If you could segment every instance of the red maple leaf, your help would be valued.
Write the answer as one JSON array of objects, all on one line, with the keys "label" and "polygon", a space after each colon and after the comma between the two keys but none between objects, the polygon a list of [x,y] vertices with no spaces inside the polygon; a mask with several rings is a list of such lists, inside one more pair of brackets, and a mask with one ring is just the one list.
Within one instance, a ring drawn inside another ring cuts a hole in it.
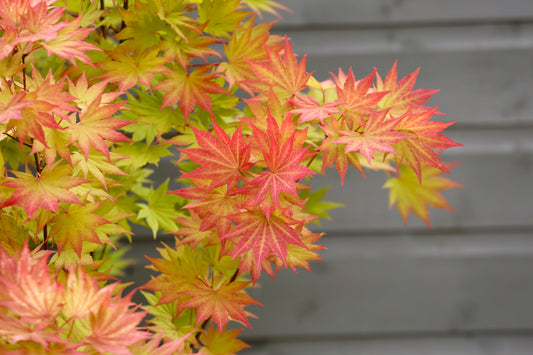
[{"label": "red maple leaf", "polygon": [[219,237],[222,240],[231,240],[237,244],[229,253],[235,258],[247,253],[248,251],[252,250],[256,268],[260,270],[262,262],[269,257],[271,252],[282,260],[285,266],[287,255],[287,243],[293,244],[306,247],[302,242],[299,235],[292,225],[301,225],[300,221],[294,220],[276,211],[267,217],[260,208],[255,207],[231,217],[231,218],[236,225],[227,233]]},{"label": "red maple leaf", "polygon": [[294,143],[300,140],[296,138],[299,132],[306,132],[294,130],[289,116],[281,127],[286,127],[289,122],[293,132],[284,142],[280,141],[286,132],[282,132],[274,118],[269,115],[267,123],[267,131],[266,133],[254,126],[254,138],[258,141],[263,157],[267,169],[259,173],[253,178],[242,188],[235,191],[237,193],[242,193],[250,195],[250,203],[257,205],[266,200],[271,202],[263,206],[265,214],[269,216],[272,211],[272,206],[279,208],[280,193],[284,192],[298,197],[296,188],[298,180],[315,173],[307,167],[301,164],[307,157],[309,153],[307,147],[303,148],[295,149]]},{"label": "red maple leaf", "polygon": [[342,136],[334,141],[334,143],[342,143],[346,144],[345,152],[359,151],[367,160],[370,165],[375,151],[388,152],[397,154],[392,145],[404,139],[410,137],[404,133],[394,130],[400,119],[387,119],[388,111],[381,111],[370,116],[365,125],[362,133],[355,131],[344,130],[338,131]]},{"label": "red maple leaf", "polygon": [[213,121],[213,125],[216,137],[209,133],[192,127],[198,143],[201,148],[178,149],[185,153],[191,160],[200,166],[191,172],[183,175],[184,178],[211,179],[210,189],[227,184],[232,187],[253,165],[250,161],[250,146],[244,143],[244,139],[241,130],[240,125],[230,139],[226,132],[215,123]]}]

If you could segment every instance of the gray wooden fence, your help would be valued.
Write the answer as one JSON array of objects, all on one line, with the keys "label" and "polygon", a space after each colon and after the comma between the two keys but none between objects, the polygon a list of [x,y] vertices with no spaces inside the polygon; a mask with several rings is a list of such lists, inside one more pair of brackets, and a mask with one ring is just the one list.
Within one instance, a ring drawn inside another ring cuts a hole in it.
[{"label": "gray wooden fence", "polygon": [[[443,153],[443,160],[463,162],[452,170],[452,178],[466,186],[445,194],[456,213],[432,211],[433,230],[428,230],[424,223],[410,218],[406,229],[396,211],[389,211],[387,191],[383,190],[384,175],[369,173],[365,181],[355,169],[349,173],[343,188],[335,172],[316,178],[315,186],[332,185],[328,199],[344,203],[347,207],[331,212],[333,220],[324,222],[321,229],[327,233],[322,242],[328,249],[320,254],[326,261],[311,263],[312,272],[281,271],[276,280],[262,279],[261,287],[250,291],[265,307],[249,307],[259,317],[243,335],[253,348],[242,353],[250,355],[291,354],[425,354],[533,354],[533,100],[533,0],[287,0],[281,2],[294,10],[294,14],[288,14],[273,28],[293,39],[295,53],[308,54],[307,66],[320,79],[326,79],[331,72],[352,67],[357,78],[365,76],[376,66],[384,74],[398,58],[400,75],[405,75],[421,67],[417,88],[441,89],[430,103],[448,114],[443,119],[458,122],[448,130],[449,137],[465,145]],[[132,256],[148,253],[154,243],[148,238],[131,252]],[[133,277],[142,278],[142,267],[131,269]]]}]

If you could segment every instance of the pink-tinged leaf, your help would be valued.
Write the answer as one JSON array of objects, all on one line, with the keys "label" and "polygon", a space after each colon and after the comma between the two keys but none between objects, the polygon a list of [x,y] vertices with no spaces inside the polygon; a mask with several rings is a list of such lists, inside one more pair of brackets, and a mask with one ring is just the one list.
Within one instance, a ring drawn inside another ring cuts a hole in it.
[{"label": "pink-tinged leaf", "polygon": [[343,126],[340,122],[333,118],[331,120],[330,126],[321,127],[327,137],[318,148],[318,150],[322,151],[322,172],[334,163],[341,179],[341,184],[343,185],[348,166],[350,164],[360,171],[364,177],[364,174],[361,165],[357,156],[354,152],[350,152],[346,153],[346,144],[336,143],[334,142],[342,136],[339,132],[343,130]]},{"label": "pink-tinged leaf", "polygon": [[303,90],[307,87],[307,83],[312,74],[306,72],[306,56],[303,57],[299,64],[286,36],[285,38],[285,44],[283,52],[283,58],[266,44],[265,47],[268,57],[268,62],[258,62],[247,60],[247,62],[258,79],[256,80],[245,80],[240,83],[243,89],[251,94],[254,92],[268,92],[270,86],[283,97],[288,97]]},{"label": "pink-tinged leaf", "polygon": [[334,114],[343,112],[336,107],[343,103],[337,100],[328,102],[321,104],[313,97],[308,95],[304,95],[296,94],[295,96],[298,100],[292,98],[288,101],[293,105],[298,108],[290,111],[290,113],[296,114],[300,114],[300,124],[318,119],[322,125],[324,123],[324,119]]},{"label": "pink-tinged leaf", "polygon": [[[303,148],[295,149],[294,143],[299,143],[299,139],[295,138],[298,132],[306,132],[304,131],[295,131],[289,116],[284,122],[281,130],[273,117],[269,115],[268,120],[268,129],[266,133],[254,127],[254,138],[258,139],[258,144],[262,152],[264,162],[267,169],[259,173],[244,186],[236,191],[238,193],[251,194],[250,202],[255,205],[263,204],[263,210],[268,217],[273,208],[271,207],[279,208],[280,193],[284,192],[298,197],[296,187],[298,180],[316,173],[301,163],[308,157],[308,148]],[[283,132],[289,131],[289,128],[292,129],[292,135],[288,137],[284,143],[280,142],[283,138]],[[260,187],[257,191],[255,187]]]},{"label": "pink-tinged leaf", "polygon": [[117,299],[107,299],[99,305],[98,309],[89,316],[89,327],[91,334],[87,337],[83,339],[84,343],[103,353],[111,353],[119,355],[130,355],[131,353],[128,347],[151,336],[149,333],[137,327],[147,312],[143,311],[137,311],[138,306],[130,309],[132,292],[125,297]]},{"label": "pink-tinged leaf", "polygon": [[253,251],[253,256],[257,269],[260,270],[262,262],[268,258],[271,252],[282,260],[285,265],[287,256],[287,243],[298,245],[305,247],[293,226],[301,223],[276,212],[267,217],[260,208],[254,208],[231,217],[231,218],[236,225],[227,233],[219,237],[222,240],[231,240],[237,244],[230,254],[234,258],[239,257],[251,250]]},{"label": "pink-tinged leaf", "polygon": [[357,121],[361,121],[361,116],[368,116],[376,112],[376,106],[389,91],[378,91],[371,89],[372,82],[377,70],[375,70],[368,76],[358,81],[357,82],[351,68],[346,76],[340,68],[338,77],[332,74],[335,84],[337,92],[338,100],[342,102],[341,109],[345,110],[345,117],[354,122],[349,122],[351,129],[355,123],[357,126]]},{"label": "pink-tinged leaf", "polygon": [[441,170],[444,172],[449,172],[441,161],[439,155],[433,150],[439,150],[463,145],[455,142],[443,134],[438,133],[456,122],[445,123],[436,121],[430,121],[432,116],[439,113],[436,108],[417,112],[410,111],[404,115],[396,127],[396,129],[409,135],[409,138],[399,142],[393,146],[398,154],[396,161],[398,165],[405,163],[413,169],[421,181],[422,177],[421,163],[428,165]]},{"label": "pink-tinged leaf", "polygon": [[0,102],[0,123],[1,123],[10,119],[23,120],[24,118],[22,115],[22,110],[33,103],[30,101],[25,101],[24,98],[27,93],[23,92],[13,95],[7,104]]},{"label": "pink-tinged leaf", "polygon": [[125,126],[133,122],[117,118],[110,118],[116,111],[122,107],[123,103],[101,105],[101,97],[99,97],[89,104],[87,108],[82,111],[79,116],[79,122],[71,124],[69,128],[71,131],[71,138],[69,143],[77,142],[87,161],[91,147],[105,156],[111,161],[109,153],[109,149],[106,141],[115,142],[132,141],[117,130],[117,129]]},{"label": "pink-tinged leaf", "polygon": [[378,105],[383,109],[387,109],[390,108],[390,113],[397,117],[404,114],[409,109],[416,106],[423,105],[432,96],[440,90],[420,89],[413,91],[420,68],[398,81],[397,68],[397,61],[396,61],[383,82],[378,73],[376,83],[376,90],[389,92]]},{"label": "pink-tinged leaf", "polygon": [[353,151],[359,151],[367,160],[370,165],[375,151],[387,152],[397,154],[392,145],[393,144],[410,137],[404,133],[394,130],[400,119],[386,119],[387,115],[387,111],[382,111],[371,116],[366,123],[363,133],[343,130],[337,132],[343,136],[333,142],[338,143],[346,144],[346,153]]},{"label": "pink-tinged leaf", "polygon": [[60,161],[48,170],[43,172],[40,176],[36,177],[31,174],[14,171],[16,178],[12,178],[0,185],[16,188],[10,198],[6,201],[5,206],[16,205],[23,206],[29,218],[32,217],[39,207],[55,212],[57,211],[59,202],[64,202],[83,205],[74,193],[68,190],[69,189],[89,181],[89,180],[71,176],[69,174],[72,168],[68,165],[59,165]]},{"label": "pink-tinged leaf", "polygon": [[100,48],[83,40],[94,30],[91,28],[84,29],[78,28],[79,23],[82,17],[80,16],[70,22],[61,23],[62,27],[57,33],[56,37],[50,40],[43,42],[43,46],[47,52],[48,55],[55,54],[60,57],[69,61],[75,66],[77,60],[94,68],[94,65],[92,61],[85,52],[90,50],[103,51]]}]

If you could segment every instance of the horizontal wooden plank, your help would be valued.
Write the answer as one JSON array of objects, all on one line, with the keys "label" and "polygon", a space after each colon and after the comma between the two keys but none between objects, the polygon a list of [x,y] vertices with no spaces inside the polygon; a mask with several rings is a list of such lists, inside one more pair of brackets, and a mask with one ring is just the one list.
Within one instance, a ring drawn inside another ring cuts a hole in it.
[{"label": "horizontal wooden plank", "polygon": [[312,263],[312,273],[304,271],[296,274],[291,271],[281,272],[275,281],[266,278],[261,281],[261,288],[251,289],[251,295],[263,303],[264,308],[254,307],[249,309],[260,318],[251,321],[252,330],[245,330],[246,338],[259,340],[298,337],[323,337],[377,336],[387,334],[430,333],[434,332],[447,333],[505,330],[510,331],[533,330],[533,276],[530,271],[533,266],[533,239],[531,234],[479,235],[391,236],[350,238],[342,237],[326,237],[323,242],[329,249],[321,254],[326,261]]},{"label": "horizontal wooden plank", "polygon": [[387,25],[421,23],[472,21],[507,21],[528,20],[533,17],[533,7],[531,2],[527,0],[512,0],[508,1],[492,0],[486,0],[481,4],[475,0],[450,0],[446,1],[430,0],[360,0],[356,1],[344,0],[280,0],[279,2],[293,10],[292,14],[283,13],[283,19],[281,23],[287,26],[311,26],[337,24],[362,25],[381,24]]},{"label": "horizontal wooden plank", "polygon": [[470,26],[402,29],[287,31],[294,44],[294,51],[302,55],[307,54],[307,67],[320,80],[328,79],[330,71],[337,74],[339,67],[346,71],[352,66],[357,79],[367,75],[376,67],[382,75],[386,74],[395,60],[399,61],[399,74],[403,76],[421,67],[416,88],[440,89],[429,104],[439,106],[442,112],[448,113],[447,119],[458,121],[458,125],[494,126],[533,123],[533,92],[533,25],[494,26]]},{"label": "horizontal wooden plank", "polygon": [[347,340],[335,340],[323,341],[319,339],[304,341],[291,341],[260,343],[249,343],[252,347],[241,352],[242,355],[276,355],[295,354],[318,355],[328,354],[343,355],[429,355],[448,355],[452,354],[469,355],[521,355],[530,354],[533,347],[533,336],[522,336],[518,335],[496,336],[485,335],[483,336],[457,337],[434,337],[393,339]]}]

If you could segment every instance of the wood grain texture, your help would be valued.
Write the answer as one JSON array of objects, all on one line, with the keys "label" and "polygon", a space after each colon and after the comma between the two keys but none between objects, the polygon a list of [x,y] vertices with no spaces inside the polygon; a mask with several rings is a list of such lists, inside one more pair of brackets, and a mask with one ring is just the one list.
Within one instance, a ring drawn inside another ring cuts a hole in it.
[{"label": "wood grain texture", "polygon": [[494,0],[449,0],[445,1],[433,0],[359,0],[355,1],[345,0],[283,0],[279,2],[293,10],[293,14],[283,14],[282,24],[286,25],[311,27],[319,25],[339,26],[344,24],[353,25],[375,25],[386,26],[406,24],[446,22],[447,23],[486,21],[507,21],[530,20],[533,16],[533,9],[529,0],[512,0],[508,1]]}]

